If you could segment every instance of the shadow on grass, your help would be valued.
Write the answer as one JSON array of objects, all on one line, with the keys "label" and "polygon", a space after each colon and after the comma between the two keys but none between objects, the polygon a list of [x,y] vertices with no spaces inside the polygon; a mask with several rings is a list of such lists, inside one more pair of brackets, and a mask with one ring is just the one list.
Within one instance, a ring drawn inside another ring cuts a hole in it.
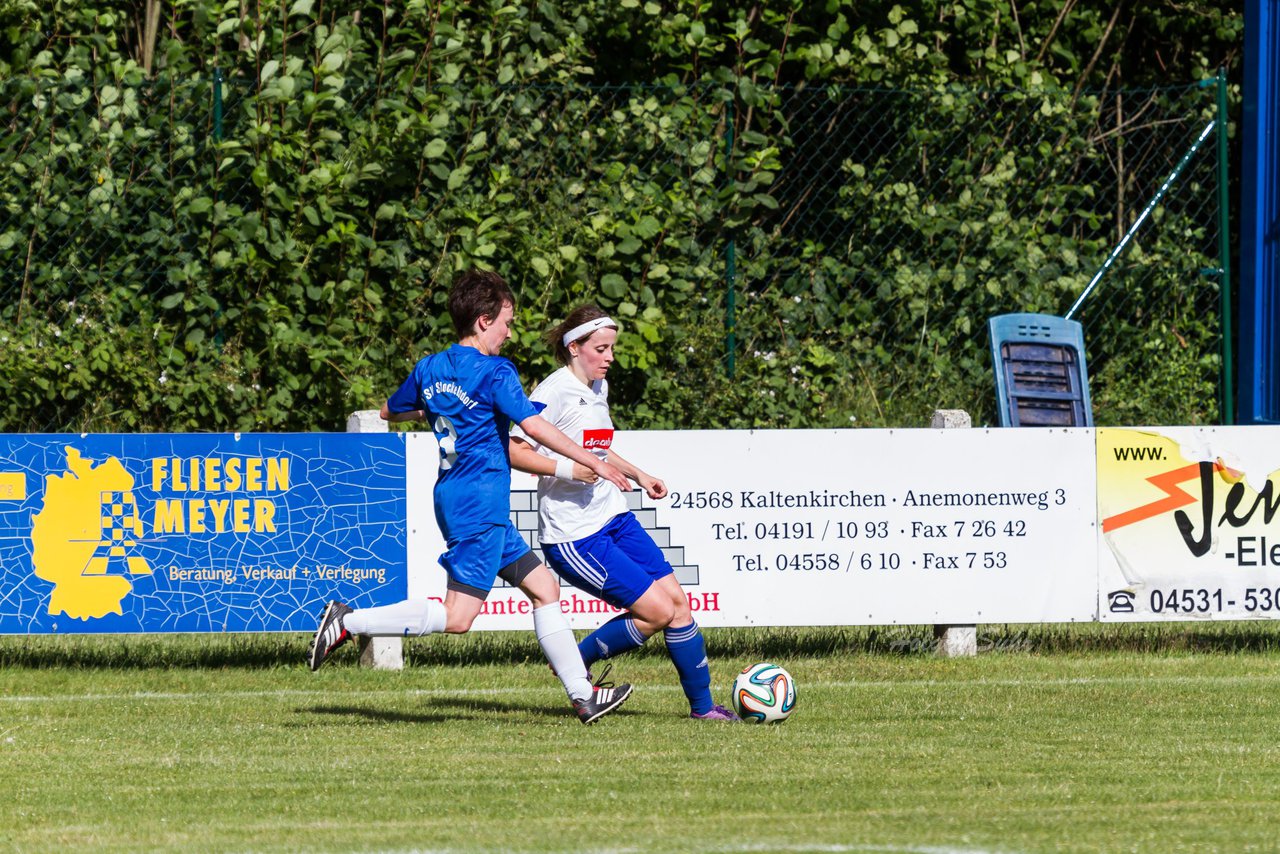
[{"label": "shadow on grass", "polygon": [[459,720],[472,719],[472,715],[449,714],[412,713],[347,706],[322,706],[296,709],[297,713],[305,715],[326,715],[336,717],[357,717],[373,722],[395,724],[431,724]]},{"label": "shadow on grass", "polygon": [[[299,713],[344,716],[357,716],[385,723],[435,723],[451,720],[470,720],[494,714],[530,715],[552,717],[568,717],[571,713],[566,707],[554,707],[471,697],[444,697],[424,698],[421,703],[429,710],[414,713],[353,706],[320,706],[297,709]],[[452,712],[434,712],[429,709],[448,709]]]},{"label": "shadow on grass", "polygon": [[[251,669],[303,668],[310,635],[291,634],[0,636],[0,667],[97,669],[222,668]],[[1110,652],[1235,654],[1280,653],[1280,621],[1202,623],[978,625],[977,632],[979,651],[988,654],[1081,654]],[[704,631],[711,660],[822,657],[837,655],[908,656],[934,653],[932,626],[895,626],[889,627],[755,628],[712,628]],[[479,632],[466,635],[406,640],[405,661],[407,667],[528,664],[545,667],[545,661],[532,632]],[[635,657],[666,656],[665,643],[657,637],[629,655]]]}]

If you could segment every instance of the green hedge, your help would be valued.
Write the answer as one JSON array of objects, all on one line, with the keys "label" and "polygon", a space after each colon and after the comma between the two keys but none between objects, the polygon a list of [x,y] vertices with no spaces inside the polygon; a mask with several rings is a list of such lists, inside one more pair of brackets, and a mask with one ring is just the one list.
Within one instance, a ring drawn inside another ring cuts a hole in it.
[{"label": "green hedge", "polygon": [[[9,163],[0,173],[1,430],[340,430],[350,410],[376,407],[418,356],[450,340],[442,297],[456,271],[474,263],[499,269],[517,287],[519,338],[508,351],[531,382],[551,367],[539,334],[577,301],[595,299],[623,320],[619,363],[611,377],[620,427],[920,425],[935,406],[969,408],[980,422],[994,418],[984,320],[1006,310],[1064,311],[1213,110],[1212,91],[1185,85],[1238,62],[1240,15],[1224,3],[1124,11],[1120,17],[1033,3],[800,4],[774,11],[709,3],[610,2],[335,4],[296,0],[258,21],[230,3],[159,4],[155,45],[146,38],[145,4],[56,2],[46,7],[14,0],[0,5],[0,104]],[[1217,419],[1218,326],[1216,285],[1198,272],[1216,266],[1215,175],[1204,157],[1085,312],[1099,423],[1199,423]]]}]

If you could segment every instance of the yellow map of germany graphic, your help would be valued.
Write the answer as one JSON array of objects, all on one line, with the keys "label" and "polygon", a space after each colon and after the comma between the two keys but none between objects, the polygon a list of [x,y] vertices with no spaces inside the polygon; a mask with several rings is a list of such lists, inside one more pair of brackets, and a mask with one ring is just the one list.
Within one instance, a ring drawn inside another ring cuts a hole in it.
[{"label": "yellow map of germany graphic", "polygon": [[117,458],[109,457],[98,466],[83,458],[77,449],[67,446],[67,473],[47,476],[43,509],[33,517],[32,540],[35,575],[54,584],[48,612],[85,620],[122,612],[121,601],[133,590],[129,575],[151,574],[151,568],[143,558],[129,554],[142,530],[132,495],[134,480]]}]

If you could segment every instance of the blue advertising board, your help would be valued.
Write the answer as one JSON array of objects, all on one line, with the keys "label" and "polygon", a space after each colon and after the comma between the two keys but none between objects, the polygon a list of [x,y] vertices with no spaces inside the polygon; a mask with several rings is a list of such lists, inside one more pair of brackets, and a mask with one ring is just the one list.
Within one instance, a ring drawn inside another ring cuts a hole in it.
[{"label": "blue advertising board", "polygon": [[336,598],[361,608],[406,598],[405,444],[402,434],[314,434],[0,435],[0,634],[67,633],[312,631],[324,602]]}]

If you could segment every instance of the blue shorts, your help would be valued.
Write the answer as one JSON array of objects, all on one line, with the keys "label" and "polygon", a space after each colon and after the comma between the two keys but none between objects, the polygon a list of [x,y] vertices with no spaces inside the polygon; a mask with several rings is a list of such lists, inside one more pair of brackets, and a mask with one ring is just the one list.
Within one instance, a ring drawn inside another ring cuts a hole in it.
[{"label": "blue shorts", "polygon": [[486,598],[499,574],[507,581],[517,586],[525,575],[540,564],[514,525],[509,521],[504,525],[493,525],[463,537],[453,538],[447,542],[447,550],[438,560],[449,576],[448,589],[461,591],[482,599]]},{"label": "blue shorts", "polygon": [[569,543],[542,545],[548,564],[566,581],[578,588],[594,595],[617,608],[628,609],[647,591],[654,581],[673,574],[673,569],[661,551],[629,510],[613,518],[599,532]]}]

